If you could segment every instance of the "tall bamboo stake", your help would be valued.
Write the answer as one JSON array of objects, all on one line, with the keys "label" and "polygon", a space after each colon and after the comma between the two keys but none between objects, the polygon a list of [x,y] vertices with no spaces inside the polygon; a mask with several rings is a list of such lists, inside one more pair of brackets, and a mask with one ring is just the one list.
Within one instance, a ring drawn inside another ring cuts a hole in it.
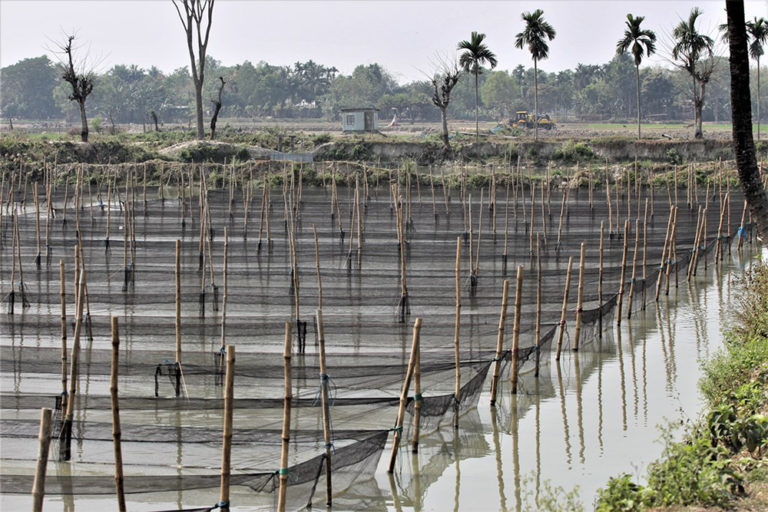
[{"label": "tall bamboo stake", "polygon": [[410,387],[410,382],[413,376],[414,371],[416,354],[419,350],[420,331],[422,322],[421,318],[416,318],[414,322],[412,344],[410,357],[400,397],[398,412],[394,429],[392,450],[390,456],[387,472],[393,473],[400,442],[402,435],[402,430],[408,391]]},{"label": "tall bamboo stake", "polygon": [[180,365],[182,360],[181,311],[181,285],[180,266],[181,244],[180,240],[176,240],[175,245],[175,359],[176,363]]},{"label": "tall bamboo stake", "polygon": [[518,361],[520,323],[522,296],[523,274],[523,269],[522,265],[518,265],[517,270],[515,306],[515,310],[513,322],[513,342],[511,358],[511,393],[517,394],[518,376],[519,372]]},{"label": "tall bamboo stake", "polygon": [[420,433],[420,423],[422,402],[421,389],[420,351],[420,345],[417,349],[414,363],[413,378],[414,389],[413,406],[413,428],[412,449],[412,453],[418,453],[418,448]]},{"label": "tall bamboo stake", "polygon": [[79,278],[76,306],[75,328],[72,349],[70,369],[70,387],[65,417],[62,429],[62,439],[60,460],[70,460],[71,454],[71,432],[73,420],[75,398],[77,391],[77,387],[79,371],[79,361],[80,343],[83,321],[83,311],[85,279],[83,273],[80,273]]},{"label": "tall bamboo stake", "polygon": [[583,296],[584,284],[585,254],[585,242],[582,241],[580,247],[579,278],[577,292],[577,304],[574,337],[573,350],[578,352],[580,338],[582,319]]},{"label": "tall bamboo stake", "polygon": [[508,292],[509,282],[505,279],[503,284],[501,310],[500,314],[497,337],[496,352],[494,360],[494,367],[491,385],[491,398],[490,403],[491,407],[494,407],[496,403],[497,390],[500,373],[500,368],[502,357],[504,330],[505,326],[508,301]]},{"label": "tall bamboo stake", "polygon": [[661,256],[661,261],[659,267],[659,272],[656,287],[655,300],[658,302],[660,292],[661,288],[664,270],[667,263],[668,255],[667,250],[668,250],[670,234],[672,226],[674,214],[674,209],[671,205],[670,209],[668,222],[663,249]]},{"label": "tall bamboo stake", "polygon": [[60,330],[61,334],[61,381],[62,385],[61,400],[61,411],[64,412],[67,410],[67,403],[68,399],[67,392],[67,326],[66,299],[66,291],[65,268],[63,258],[59,263],[60,279],[61,326]]},{"label": "tall bamboo stake", "polygon": [[33,512],[42,512],[45,492],[45,483],[51,432],[52,414],[52,410],[48,408],[41,408],[40,426],[38,438],[39,444],[36,468],[32,491],[33,499]]},{"label": "tall bamboo stake", "polygon": [[279,478],[278,503],[277,508],[278,512],[285,512],[286,506],[286,495],[288,483],[288,463],[290,436],[290,422],[291,416],[292,394],[291,363],[291,346],[292,338],[290,321],[285,321],[284,351],[283,355],[284,361],[284,406],[282,428],[282,439]]},{"label": "tall bamboo stake", "polygon": [[460,356],[459,352],[460,340],[461,295],[460,276],[461,248],[461,237],[457,237],[457,241],[455,271],[455,291],[456,295],[455,314],[454,343],[455,377],[454,404],[454,414],[453,425],[456,430],[459,425],[459,406],[461,398],[460,393],[461,378],[460,365]]},{"label": "tall bamboo stake", "polygon": [[631,318],[636,279],[636,272],[638,256],[640,231],[639,218],[635,218],[635,242],[633,254],[632,268],[628,301],[627,315],[627,319]]},{"label": "tall bamboo stake", "polygon": [[616,321],[617,325],[620,325],[624,291],[625,291],[626,263],[628,248],[629,224],[629,219],[625,219],[623,238],[623,247],[622,256],[621,271],[618,296]]},{"label": "tall bamboo stake", "polygon": [[121,442],[121,429],[119,409],[118,384],[119,360],[119,337],[118,316],[111,316],[111,323],[112,349],[110,373],[110,390],[112,417],[112,432],[115,463],[115,486],[118,504],[118,508],[120,512],[126,512]]},{"label": "tall bamboo stake", "polygon": [[535,367],[534,376],[539,377],[540,361],[541,326],[541,322],[542,286],[541,249],[539,235],[537,232],[537,265],[537,289],[536,300],[535,341],[536,345],[535,362]]},{"label": "tall bamboo stake", "polygon": [[561,316],[560,320],[556,356],[556,360],[559,361],[562,347],[562,343],[566,325],[566,318],[568,299],[572,269],[573,257],[569,257],[563,297],[563,301],[561,311]]},{"label": "tall bamboo stake", "polygon": [[322,314],[322,309],[318,308],[316,312],[316,319],[318,332],[319,352],[319,359],[321,386],[321,400],[323,423],[323,430],[325,445],[325,462],[326,484],[326,504],[329,508],[332,504],[332,458],[333,446],[331,436],[329,402],[329,389],[328,391],[329,377],[327,372],[326,363],[324,330]]},{"label": "tall bamboo stake", "polygon": [[222,351],[226,345],[225,339],[226,335],[226,311],[228,295],[228,254],[229,250],[228,231],[228,227],[224,226],[224,243],[223,266],[223,290],[221,312],[221,335],[220,344]]},{"label": "tall bamboo stake", "polygon": [[[226,345],[226,370],[224,400],[224,407],[222,449],[220,480],[220,495],[218,507],[223,510],[229,510],[230,481],[231,477],[231,454],[233,431],[234,387],[235,361],[235,346],[231,345]],[[281,467],[285,467],[284,463],[281,463]],[[281,484],[281,492],[283,487]]]}]

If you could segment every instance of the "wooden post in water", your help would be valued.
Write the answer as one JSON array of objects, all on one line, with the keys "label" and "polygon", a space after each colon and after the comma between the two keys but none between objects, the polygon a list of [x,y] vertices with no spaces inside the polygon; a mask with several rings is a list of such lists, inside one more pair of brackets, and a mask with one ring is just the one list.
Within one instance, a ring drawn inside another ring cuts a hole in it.
[{"label": "wooden post in water", "polygon": [[640,233],[639,218],[636,218],[635,227],[635,242],[633,254],[632,270],[631,275],[629,295],[628,300],[627,319],[631,319],[633,301],[635,289],[637,261],[638,258],[639,242]]},{"label": "wooden post in water", "polygon": [[414,371],[416,354],[419,350],[420,329],[422,322],[421,318],[416,318],[414,322],[412,344],[410,357],[400,397],[398,412],[394,429],[392,451],[390,455],[387,472],[393,473],[400,442],[402,435],[402,431],[408,391],[410,387],[410,382],[413,376]]},{"label": "wooden post in water", "polygon": [[67,404],[66,414],[62,413],[64,418],[62,429],[62,439],[60,445],[60,460],[66,461],[70,459],[71,455],[71,434],[74,412],[75,396],[77,392],[79,365],[80,339],[82,330],[83,318],[83,311],[85,279],[83,273],[80,273],[78,286],[74,335],[70,368],[70,389]]},{"label": "wooden post in water", "polygon": [[629,223],[629,219],[625,219],[623,237],[623,247],[621,268],[617,307],[616,324],[620,326],[622,312],[623,298],[625,287],[626,265],[626,261],[628,249]]},{"label": "wooden post in water", "polygon": [[491,407],[495,407],[502,355],[503,345],[503,339],[508,301],[508,290],[509,284],[508,280],[504,280],[503,285],[501,309],[498,329],[496,351],[494,362],[494,367],[491,385],[491,396],[490,403]]},{"label": "wooden post in water", "polygon": [[112,432],[115,463],[115,486],[119,512],[126,512],[121,442],[121,430],[119,410],[118,385],[119,359],[119,337],[118,316],[111,316],[111,323],[112,351],[111,359],[110,376],[110,391],[112,418]]},{"label": "wooden post in water", "polygon": [[542,285],[541,251],[539,236],[537,232],[537,283],[536,306],[536,314],[535,337],[536,348],[535,357],[535,369],[534,376],[539,377],[540,361],[541,324]]},{"label": "wooden post in water", "polygon": [[61,313],[61,381],[62,385],[61,402],[61,411],[63,415],[67,409],[67,400],[68,402],[67,390],[67,326],[65,272],[65,266],[62,258],[59,265],[60,275],[60,291]]},{"label": "wooden post in water", "polygon": [[659,296],[664,275],[665,265],[667,265],[669,241],[674,215],[674,207],[670,205],[670,209],[668,222],[659,269],[656,287],[655,299],[658,303]]},{"label": "wooden post in water", "polygon": [[745,225],[747,209],[747,202],[745,199],[739,228],[737,232],[738,242],[737,249],[740,251],[742,248],[744,239],[746,236],[746,229]]},{"label": "wooden post in water", "polygon": [[580,338],[582,319],[583,294],[584,286],[585,253],[585,242],[582,241],[580,247],[579,278],[577,292],[577,304],[575,326],[574,336],[573,351],[578,351]]},{"label": "wooden post in water", "polygon": [[421,391],[420,353],[420,343],[416,351],[413,374],[414,387],[413,408],[413,428],[412,449],[412,453],[418,453],[418,448],[420,433],[421,404],[422,400]]},{"label": "wooden post in water", "polygon": [[181,325],[181,288],[180,265],[181,241],[176,239],[175,246],[175,359],[176,363],[180,365],[182,360],[182,348]]},{"label": "wooden post in water", "polygon": [[523,275],[523,269],[522,265],[518,265],[517,269],[515,309],[513,324],[513,344],[511,358],[511,374],[510,378],[511,384],[511,392],[515,395],[517,392],[518,376],[519,372],[518,363],[519,339],[520,329],[520,322],[522,295]]},{"label": "wooden post in water", "polygon": [[599,311],[598,312],[598,326],[599,336],[602,340],[603,314],[603,273],[604,251],[604,221],[601,221],[600,228],[599,257],[598,282],[597,286],[598,302]]},{"label": "wooden post in water", "polygon": [[225,339],[226,333],[226,311],[228,295],[228,254],[229,250],[228,231],[228,227],[224,226],[224,243],[223,266],[223,289],[221,313],[221,333],[220,346],[222,350],[225,350],[226,343]]},{"label": "wooden post in water", "polygon": [[666,267],[666,278],[665,295],[669,295],[670,279],[672,264],[674,262],[675,270],[675,276],[676,286],[677,288],[678,274],[678,262],[676,256],[676,232],[678,212],[678,207],[673,208],[672,226],[670,234],[670,247],[669,254],[672,256],[668,256]]},{"label": "wooden post in water", "polygon": [[562,343],[566,324],[566,318],[568,299],[572,269],[573,257],[569,257],[569,258],[563,297],[563,301],[561,311],[561,316],[560,320],[556,356],[556,360],[559,361],[562,347]]},{"label": "wooden post in water", "polygon": [[461,261],[461,237],[457,237],[456,259],[455,268],[455,290],[456,294],[455,315],[454,342],[455,376],[454,405],[454,413],[453,426],[456,430],[459,425],[459,406],[461,398],[460,391],[461,379],[459,346],[460,348],[460,329],[461,307],[460,263]]},{"label": "wooden post in water", "polygon": [[42,512],[45,492],[45,483],[51,432],[52,414],[52,410],[48,408],[42,408],[41,413],[40,426],[38,439],[39,445],[35,476],[32,489],[33,503],[32,512]]},{"label": "wooden post in water", "polygon": [[[234,386],[235,362],[235,346],[231,345],[226,345],[226,375],[225,380],[224,403],[223,429],[221,466],[220,481],[220,497],[218,505],[222,510],[229,510],[229,501],[231,470],[231,454],[233,431]],[[280,467],[285,467],[282,463]],[[281,484],[281,492],[283,487]]]},{"label": "wooden post in water", "polygon": [[318,332],[320,377],[321,381],[321,400],[323,423],[323,430],[325,445],[325,462],[326,484],[326,504],[328,507],[332,506],[332,456],[333,446],[331,436],[329,402],[329,393],[328,389],[329,379],[326,364],[324,330],[322,314],[322,309],[318,308],[316,312],[316,319]]},{"label": "wooden post in water", "polygon": [[279,478],[278,503],[277,508],[278,512],[285,512],[286,508],[286,495],[288,483],[288,463],[290,436],[290,422],[291,416],[292,394],[291,363],[292,343],[291,322],[286,320],[285,325],[284,350],[284,406],[282,428],[282,437],[280,467],[278,474]]}]

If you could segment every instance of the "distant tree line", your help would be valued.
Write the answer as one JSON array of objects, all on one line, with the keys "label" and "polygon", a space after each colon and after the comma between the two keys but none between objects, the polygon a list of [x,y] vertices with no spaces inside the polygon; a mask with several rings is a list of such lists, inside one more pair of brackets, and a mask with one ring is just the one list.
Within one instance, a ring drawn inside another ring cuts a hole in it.
[{"label": "distant tree line", "polygon": [[[223,93],[222,118],[316,118],[337,119],[342,106],[376,106],[384,119],[396,114],[400,122],[440,120],[440,112],[432,102],[433,86],[429,78],[401,85],[380,64],[360,65],[349,75],[340,74],[336,68],[309,61],[288,66],[246,62],[233,66],[225,66],[208,55],[203,93],[203,101],[212,112],[222,76],[228,85]],[[156,68],[144,69],[134,65],[117,65],[95,77],[93,91],[89,99],[89,118],[99,117],[104,125],[123,123],[144,123],[153,126],[153,115],[162,123],[194,123],[194,91],[187,66],[166,73]],[[579,64],[573,69],[550,73],[538,70],[538,111],[552,114],[557,119],[634,122],[637,114],[636,82],[638,70],[631,54],[623,54],[602,65]],[[4,119],[53,120],[66,119],[75,123],[79,116],[77,105],[68,99],[70,94],[58,68],[47,56],[21,60],[0,70],[0,109]],[[480,74],[465,73],[454,88],[448,113],[454,119],[474,119],[477,81],[478,116],[485,120],[501,120],[512,116],[516,110],[534,110],[534,68],[519,65],[512,70],[486,70]],[[639,68],[643,107],[641,113],[644,121],[693,120],[690,79],[685,70],[656,67]],[[730,119],[729,76],[727,57],[712,56],[713,72],[707,87],[707,97],[702,114],[703,121],[717,121]],[[751,73],[753,90],[757,89],[756,73]]]}]

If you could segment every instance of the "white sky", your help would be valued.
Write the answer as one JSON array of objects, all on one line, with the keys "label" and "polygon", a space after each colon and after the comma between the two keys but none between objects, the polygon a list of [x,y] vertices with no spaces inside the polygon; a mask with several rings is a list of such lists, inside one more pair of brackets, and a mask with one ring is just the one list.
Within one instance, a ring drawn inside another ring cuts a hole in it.
[{"label": "white sky", "polygon": [[[553,1],[420,1],[414,0],[366,1],[307,1],[217,0],[208,54],[228,65],[263,61],[282,66],[311,59],[349,74],[357,64],[380,63],[401,83],[423,79],[435,69],[436,54],[452,57],[458,40],[469,39],[472,30],[487,33],[486,43],[499,59],[498,69],[512,69],[519,64],[530,65],[529,54],[514,47],[514,35],[522,29],[521,12],[541,8],[558,35],[551,44],[550,58],[539,66],[546,71],[557,71],[583,64],[603,64],[613,56],[616,42],[623,35],[625,14],[646,15],[644,26],[655,31],[662,40],[667,38],[673,26],[697,4],[704,12],[700,28],[714,35],[719,24],[725,22],[724,1]],[[94,1],[0,0],[0,66],[10,65],[21,59],[46,54],[65,33],[75,31],[81,44],[99,61],[98,72],[117,64],[136,64],[144,68],[154,65],[166,72],[190,64],[182,28],[170,0]],[[746,1],[747,19],[756,16],[768,17],[768,0]],[[663,55],[651,61],[664,64]],[[663,42],[657,50],[664,55]]]}]

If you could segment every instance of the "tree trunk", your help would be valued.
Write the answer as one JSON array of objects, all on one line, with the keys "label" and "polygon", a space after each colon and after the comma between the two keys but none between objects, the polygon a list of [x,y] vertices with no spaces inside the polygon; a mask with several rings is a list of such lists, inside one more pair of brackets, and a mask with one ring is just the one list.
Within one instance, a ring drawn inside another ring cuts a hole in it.
[{"label": "tree trunk", "polygon": [[440,107],[442,126],[442,137],[443,143],[446,149],[450,149],[450,143],[449,143],[447,119],[446,107]]},{"label": "tree trunk", "polygon": [[534,108],[534,140],[537,141],[538,139],[538,78],[537,63],[537,59],[534,58],[534,83],[535,87]]},{"label": "tree trunk", "polygon": [[81,142],[88,142],[88,138],[89,132],[85,108],[85,100],[81,101],[78,101],[79,108],[80,112],[81,124]]},{"label": "tree trunk", "polygon": [[760,60],[758,55],[757,59],[757,121],[757,140],[760,141],[760,137],[761,125],[760,127],[761,119],[761,107],[760,84]]},{"label": "tree trunk", "polygon": [[205,136],[204,127],[203,113],[202,92],[203,84],[202,80],[198,81],[194,79],[195,97],[196,116],[197,132],[197,138],[202,140]]},{"label": "tree trunk", "polygon": [[638,140],[641,139],[641,95],[640,84],[639,69],[639,65],[636,65],[636,76],[637,98],[637,130],[638,128],[637,136]]},{"label": "tree trunk", "polygon": [[739,177],[753,219],[756,223],[759,238],[764,241],[768,230],[768,199],[761,181],[757,164],[752,129],[751,100],[749,78],[749,63],[743,1],[728,1],[726,5],[728,24],[728,37],[730,53],[731,95],[733,142]]},{"label": "tree trunk", "polygon": [[479,131],[478,110],[479,106],[478,87],[478,74],[476,70],[475,75],[475,110],[476,132],[476,140],[479,140]]},{"label": "tree trunk", "polygon": [[705,85],[701,84],[701,95],[694,98],[695,129],[694,138],[697,139],[702,139],[703,137],[702,117],[703,103],[703,98],[704,86]]}]

